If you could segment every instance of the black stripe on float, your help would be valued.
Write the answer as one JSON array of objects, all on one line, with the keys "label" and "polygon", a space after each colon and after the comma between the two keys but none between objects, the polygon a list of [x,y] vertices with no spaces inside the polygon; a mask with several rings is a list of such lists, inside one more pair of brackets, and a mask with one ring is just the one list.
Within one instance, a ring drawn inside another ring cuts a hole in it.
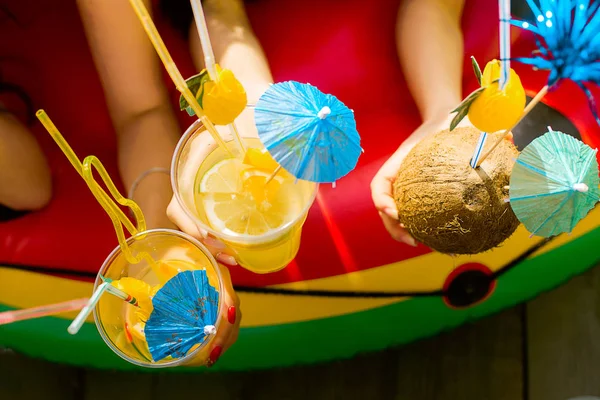
[{"label": "black stripe on float", "polygon": [[[409,297],[419,297],[444,296],[443,290],[425,291],[401,291],[397,292],[375,291],[343,291],[321,290],[301,290],[267,287],[235,286],[234,289],[239,292],[247,293],[262,294],[296,296],[328,297],[333,298],[386,298]],[[90,278],[95,279],[96,274],[90,272],[51,268],[18,264],[7,264],[1,263],[0,268],[6,268],[53,275],[61,275],[70,276],[76,278]],[[551,238],[547,238],[532,246],[497,271],[491,276],[496,279],[516,266],[556,238],[556,236]]]}]

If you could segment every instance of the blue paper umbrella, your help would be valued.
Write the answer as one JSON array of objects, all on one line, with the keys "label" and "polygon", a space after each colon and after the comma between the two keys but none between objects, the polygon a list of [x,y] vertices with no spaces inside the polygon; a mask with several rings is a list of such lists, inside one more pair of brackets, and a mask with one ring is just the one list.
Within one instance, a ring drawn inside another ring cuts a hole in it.
[{"label": "blue paper umbrella", "polygon": [[599,182],[596,152],[584,143],[564,133],[552,130],[531,142],[520,154],[512,171],[509,190],[511,207],[517,217],[533,235],[549,237],[573,230],[576,225],[599,201],[600,192],[598,188]]},{"label": "blue paper umbrella", "polygon": [[535,17],[534,21],[524,21],[511,18],[510,23],[535,34],[538,49],[529,57],[514,58],[517,61],[531,65],[537,69],[550,71],[547,87],[552,87],[564,79],[569,79],[576,83],[586,94],[592,112],[598,122],[600,122],[597,112],[594,99],[589,89],[584,85],[587,83],[600,84],[600,14],[598,10],[600,2],[588,0],[541,0],[537,2],[533,0],[526,0]]},{"label": "blue paper umbrella", "polygon": [[334,96],[323,93],[313,86],[292,81],[273,84],[260,98],[255,109],[255,119],[260,139],[273,158],[285,169],[299,179],[322,183],[332,183],[344,176],[354,169],[362,150],[353,112]]},{"label": "blue paper umbrella", "polygon": [[157,293],[152,300],[154,308],[145,326],[144,330],[150,353],[155,363],[169,356],[176,358],[184,357],[193,346],[203,342],[208,334],[214,334],[217,318],[219,293],[208,281],[206,271],[202,270],[180,272],[167,282]]}]

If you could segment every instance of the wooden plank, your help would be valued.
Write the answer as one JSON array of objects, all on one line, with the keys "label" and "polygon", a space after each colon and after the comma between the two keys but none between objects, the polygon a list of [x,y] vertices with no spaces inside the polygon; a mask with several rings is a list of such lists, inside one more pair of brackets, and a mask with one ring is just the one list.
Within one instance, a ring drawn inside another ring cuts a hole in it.
[{"label": "wooden plank", "polygon": [[295,400],[364,398],[410,400],[452,400],[475,399],[498,400],[522,400],[521,333],[521,317],[519,309],[513,309],[445,334],[404,347],[375,354],[359,355],[353,359],[317,365],[243,373],[239,373],[139,374],[87,370],[63,367],[10,354],[0,357],[0,398],[5,398],[83,399],[88,400],[105,399],[108,384],[111,391],[128,400],[174,398],[193,398],[199,396],[223,400],[244,398],[248,400],[270,398]]},{"label": "wooden plank", "polygon": [[196,372],[194,373],[181,373],[177,374],[167,373],[160,373],[155,378],[154,399],[210,399],[224,400],[246,398],[239,395],[241,387],[241,379],[244,374],[232,373]]},{"label": "wooden plank", "polygon": [[76,368],[51,363],[46,361],[28,358],[0,348],[0,399],[33,399],[56,400],[81,400],[82,386],[78,372]]},{"label": "wooden plank", "polygon": [[350,360],[335,361],[330,363],[273,370],[252,373],[244,377],[239,398],[254,400],[269,398],[277,399],[302,400],[309,399],[322,400],[355,398],[360,399],[391,399],[393,395],[395,371],[387,366],[393,365],[395,360],[393,351],[370,355],[360,355]]},{"label": "wooden plank", "polygon": [[434,338],[419,342],[397,352],[398,368],[395,399],[400,400],[464,400],[469,399],[502,400],[523,400],[523,378],[522,357],[523,353],[522,306],[502,312],[497,315],[457,329]]},{"label": "wooden plank", "polygon": [[596,267],[585,274],[574,278],[568,283],[551,292],[542,295],[527,305],[527,318],[529,369],[529,392],[531,400],[563,400],[585,395],[600,396],[600,268]]},{"label": "wooden plank", "polygon": [[[132,400],[149,400],[154,399],[155,376],[150,373],[128,373],[90,369],[82,372],[84,376],[83,381],[85,388],[83,392],[85,396],[80,399],[91,400],[123,399]],[[170,397],[162,397],[165,399]]]},{"label": "wooden plank", "polygon": [[315,399],[320,400],[359,398],[413,400],[455,400],[474,399],[497,400],[522,400],[522,344],[521,307],[438,336],[402,348],[369,355],[359,355],[353,359],[318,365],[246,373],[226,374],[198,374],[186,376],[161,375],[155,393],[158,398],[191,396],[200,392],[205,396],[224,400],[241,398],[249,400],[272,398],[291,400]]}]

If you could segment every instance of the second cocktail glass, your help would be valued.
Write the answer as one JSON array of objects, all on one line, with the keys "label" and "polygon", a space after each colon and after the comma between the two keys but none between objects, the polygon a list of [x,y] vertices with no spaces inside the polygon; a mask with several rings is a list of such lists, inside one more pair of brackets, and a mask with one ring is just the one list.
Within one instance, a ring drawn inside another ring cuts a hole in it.
[{"label": "second cocktail glass", "polygon": [[233,158],[220,148],[200,121],[193,123],[181,138],[175,151],[171,167],[171,180],[175,196],[180,206],[201,232],[224,242],[235,255],[236,259],[241,266],[255,273],[269,273],[283,269],[293,260],[299,250],[302,227],[319,188],[316,183],[297,179],[282,169],[269,181],[276,164],[265,151],[257,136],[253,119],[254,109],[249,106],[239,118],[239,129],[249,153],[257,155],[253,160],[251,156],[243,160],[239,155],[239,147],[230,135],[221,131],[223,139],[233,154],[239,156]]},{"label": "second cocktail glass", "polygon": [[[117,297],[107,294],[101,297],[94,310],[94,317],[99,333],[107,345],[119,356],[129,362],[140,366],[153,368],[168,367],[183,365],[201,365],[207,360],[201,351],[212,341],[213,335],[209,335],[202,341],[181,354],[155,360],[149,347],[146,326],[152,313],[154,298],[164,285],[180,273],[202,271],[209,285],[216,289],[218,294],[224,292],[220,273],[216,262],[205,247],[195,239],[184,233],[168,229],[154,229],[132,236],[127,241],[132,253],[147,253],[156,264],[152,265],[144,260],[136,264],[128,262],[120,247],[116,247],[103,263],[95,283],[94,292],[104,281],[109,281],[132,296],[137,300],[137,307]],[[219,295],[218,304],[212,305],[218,310],[214,331],[218,330],[225,307]],[[196,300],[191,298],[190,304]],[[207,308],[202,307],[202,313]]]}]

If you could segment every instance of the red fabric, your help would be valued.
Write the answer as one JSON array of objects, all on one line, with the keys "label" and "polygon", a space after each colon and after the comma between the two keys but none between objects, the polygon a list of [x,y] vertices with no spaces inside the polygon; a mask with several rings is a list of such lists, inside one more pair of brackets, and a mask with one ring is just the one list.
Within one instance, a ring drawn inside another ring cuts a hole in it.
[{"label": "red fabric", "polygon": [[[235,284],[262,285],[329,276],[379,266],[429,252],[424,246],[414,249],[394,242],[385,231],[370,200],[369,183],[374,173],[406,136],[420,123],[417,112],[404,83],[395,49],[394,26],[399,0],[379,0],[375,2],[360,0],[310,0],[296,1],[264,0],[247,5],[251,21],[269,59],[276,81],[291,79],[314,84],[325,92],[334,94],[354,110],[365,151],[356,170],[338,183],[337,188],[323,187],[305,225],[301,250],[295,262],[283,271],[267,275],[256,275],[237,267],[232,270]],[[70,1],[37,0],[35,9],[24,3],[11,2],[10,8],[23,26],[19,26],[0,15],[0,37],[12,39],[0,41],[0,70],[7,81],[23,86],[38,106],[46,110],[80,157],[93,154],[100,158],[113,178],[117,180],[115,135],[108,116],[101,87],[90,56],[76,8]],[[14,263],[95,272],[116,243],[112,225],[85,185],[41,126],[37,122],[32,130],[38,137],[50,162],[54,180],[54,198],[46,209],[0,225],[0,263]],[[464,14],[466,54],[474,54],[482,65],[497,54],[497,12],[494,0],[470,0]],[[570,116],[588,141],[599,131],[588,109],[584,95],[571,85],[566,84],[548,97],[548,103]],[[185,76],[191,76],[194,71],[184,42],[158,20],[158,26],[175,60]],[[531,93],[541,87],[545,75],[517,66],[523,81]],[[465,64],[465,90],[472,90],[476,84],[467,58]],[[527,43],[513,47],[514,54],[528,54]],[[179,96],[165,75],[175,105]],[[183,128],[192,121],[183,113],[178,113]]]}]

